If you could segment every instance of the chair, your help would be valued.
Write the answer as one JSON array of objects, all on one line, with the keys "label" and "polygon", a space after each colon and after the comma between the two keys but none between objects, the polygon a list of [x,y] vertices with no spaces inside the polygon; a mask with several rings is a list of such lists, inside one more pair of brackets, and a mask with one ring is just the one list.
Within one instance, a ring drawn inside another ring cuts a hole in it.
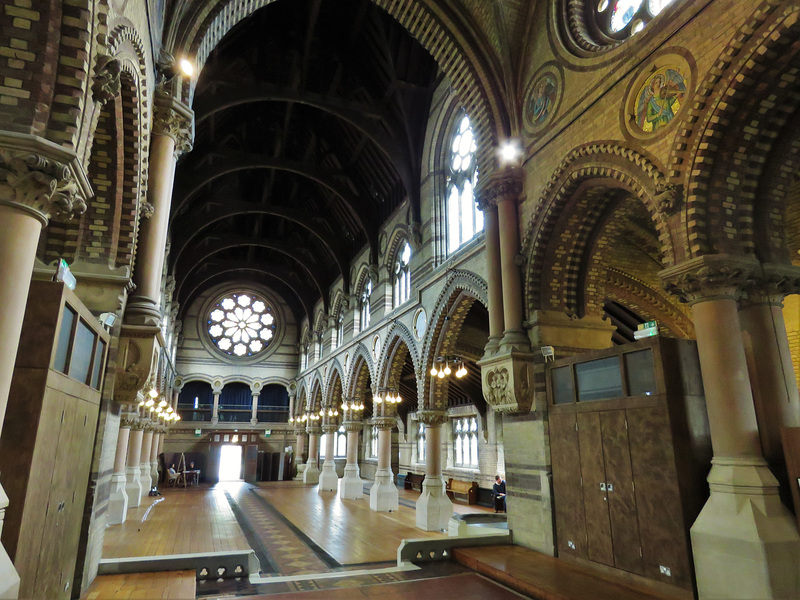
[{"label": "chair", "polygon": [[179,474],[176,472],[173,473],[168,471],[167,474],[168,477],[167,484],[172,487],[175,487],[178,477]]}]

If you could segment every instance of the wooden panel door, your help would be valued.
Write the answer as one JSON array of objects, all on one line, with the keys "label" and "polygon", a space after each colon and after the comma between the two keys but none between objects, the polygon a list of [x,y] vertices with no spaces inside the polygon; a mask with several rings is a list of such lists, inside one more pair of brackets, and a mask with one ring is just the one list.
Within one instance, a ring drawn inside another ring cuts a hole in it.
[{"label": "wooden panel door", "polygon": [[244,449],[244,474],[243,478],[245,482],[252,483],[257,483],[257,477],[258,447],[257,445],[247,445]]},{"label": "wooden panel door", "polygon": [[600,412],[603,454],[605,465],[609,518],[610,518],[614,559],[614,566],[627,571],[642,574],[643,568],[637,508],[635,499],[631,463],[631,454],[628,437],[626,417],[624,410]]},{"label": "wooden panel door", "polygon": [[208,471],[206,475],[206,478],[209,483],[219,483],[219,474],[221,454],[221,443],[214,443],[210,445],[208,461]]},{"label": "wooden panel door", "polygon": [[586,523],[587,541],[587,555],[590,560],[614,567],[614,557],[611,533],[611,525],[605,488],[606,477],[604,464],[600,417],[599,413],[578,413],[577,418],[581,469],[583,480],[583,499]]},{"label": "wooden panel door", "polygon": [[551,414],[549,418],[549,428],[553,481],[557,544],[559,555],[587,557],[586,530],[582,484],[579,444],[575,413]]}]

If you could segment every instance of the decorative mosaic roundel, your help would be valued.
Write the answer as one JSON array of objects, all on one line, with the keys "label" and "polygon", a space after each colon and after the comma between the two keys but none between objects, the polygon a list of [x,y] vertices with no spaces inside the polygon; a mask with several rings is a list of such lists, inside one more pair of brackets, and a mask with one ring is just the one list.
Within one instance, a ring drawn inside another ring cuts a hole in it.
[{"label": "decorative mosaic roundel", "polygon": [[637,94],[635,110],[636,125],[645,133],[654,133],[670,123],[683,105],[687,90],[687,80],[681,68],[675,65],[670,65],[656,69],[645,81]]},{"label": "decorative mosaic roundel", "polygon": [[207,319],[208,333],[216,347],[221,351],[233,357],[251,357],[261,353],[267,348],[274,337],[276,329],[276,320],[272,309],[265,300],[256,294],[239,292],[229,294],[219,299],[211,308]]},{"label": "decorative mosaic roundel", "polygon": [[560,76],[556,69],[551,66],[545,66],[543,71],[533,78],[532,83],[526,92],[524,104],[524,122],[528,130],[535,135],[548,125],[558,108],[562,88]]}]

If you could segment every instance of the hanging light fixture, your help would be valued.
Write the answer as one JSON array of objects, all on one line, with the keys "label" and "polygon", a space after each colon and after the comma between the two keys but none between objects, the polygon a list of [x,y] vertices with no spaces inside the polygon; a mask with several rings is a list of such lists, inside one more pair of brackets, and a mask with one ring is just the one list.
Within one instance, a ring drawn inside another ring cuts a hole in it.
[{"label": "hanging light fixture", "polygon": [[452,374],[455,367],[455,375],[458,379],[464,377],[468,372],[461,357],[455,356],[440,356],[435,359],[435,362],[430,371],[430,375],[441,379]]}]

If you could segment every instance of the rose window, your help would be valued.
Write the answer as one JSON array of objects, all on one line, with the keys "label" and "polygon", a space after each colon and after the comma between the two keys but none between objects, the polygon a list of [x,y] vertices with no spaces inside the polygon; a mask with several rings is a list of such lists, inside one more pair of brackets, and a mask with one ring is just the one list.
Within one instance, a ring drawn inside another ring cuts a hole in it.
[{"label": "rose window", "polygon": [[596,22],[603,34],[613,39],[623,39],[640,31],[667,6],[674,0],[599,0],[596,4]]},{"label": "rose window", "polygon": [[276,321],[272,309],[263,298],[251,293],[233,293],[222,298],[211,308],[208,318],[208,332],[213,342],[222,352],[234,357],[251,357],[263,352],[269,345],[275,335]]}]

